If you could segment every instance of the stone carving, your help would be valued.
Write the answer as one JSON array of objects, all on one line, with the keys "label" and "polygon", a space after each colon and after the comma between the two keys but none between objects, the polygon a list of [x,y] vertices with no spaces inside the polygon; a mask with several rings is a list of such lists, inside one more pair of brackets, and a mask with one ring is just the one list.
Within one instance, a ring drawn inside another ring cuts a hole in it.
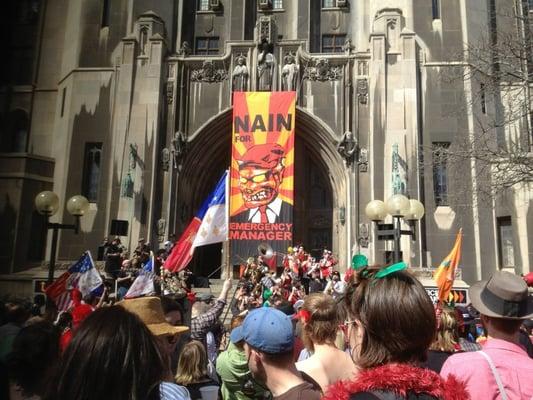
[{"label": "stone carving", "polygon": [[165,234],[166,222],[166,220],[162,218],[157,221],[157,232],[158,240],[159,242],[163,242]]},{"label": "stone carving", "polygon": [[174,134],[175,135],[171,142],[172,146],[172,151],[174,159],[174,168],[176,168],[180,165],[186,150],[186,145],[187,141],[184,133],[179,131]]},{"label": "stone carving", "polygon": [[167,78],[170,79],[174,79],[175,71],[175,67],[177,66],[173,63],[169,63],[168,65],[167,74]]},{"label": "stone carving", "polygon": [[368,150],[365,148],[360,148],[359,150],[358,159],[359,171],[362,172],[368,172]]},{"label": "stone carving", "polygon": [[358,79],[357,80],[357,96],[360,104],[364,104],[366,105],[368,101],[368,80],[365,78],[360,78]]},{"label": "stone carving", "polygon": [[369,228],[368,224],[364,223],[360,223],[362,224],[359,224],[359,235],[358,242],[361,247],[366,248],[368,247],[369,243]]},{"label": "stone carving", "polygon": [[267,41],[263,40],[261,44],[261,52],[258,56],[257,66],[258,84],[258,91],[271,91],[272,89],[274,66],[275,68],[275,59],[271,51],[270,45]]},{"label": "stone carving", "polygon": [[355,46],[353,46],[351,39],[347,38],[343,46],[343,51],[350,55],[355,48]]},{"label": "stone carving", "polygon": [[337,150],[341,156],[346,160],[347,166],[351,164],[355,158],[358,147],[358,143],[356,139],[351,131],[346,131],[337,146]]},{"label": "stone carving", "polygon": [[141,25],[140,28],[140,36],[139,41],[140,51],[140,55],[146,55],[146,51],[148,40],[148,36],[149,26],[147,25]]},{"label": "stone carving", "polygon": [[312,81],[322,81],[320,82],[338,80],[342,75],[341,67],[337,66],[330,66],[329,60],[325,59],[319,59],[315,61],[314,66],[306,66],[304,73],[304,79],[308,79]]},{"label": "stone carving", "polygon": [[393,17],[391,18],[387,18],[386,22],[387,32],[387,36],[389,47],[389,51],[398,51],[398,45],[399,33],[397,29],[396,29],[398,22],[397,17]]},{"label": "stone carving", "polygon": [[359,61],[358,64],[358,75],[362,76],[367,75],[368,75],[368,65],[367,61]]},{"label": "stone carving", "polygon": [[167,82],[166,90],[167,104],[171,105],[173,103],[174,89],[173,82]]},{"label": "stone carving", "polygon": [[192,50],[188,42],[186,41],[185,40],[182,44],[181,48],[178,50],[177,54],[187,56],[192,53]]},{"label": "stone carving", "polygon": [[275,25],[273,20],[271,16],[263,16],[259,18],[258,27],[259,36],[258,38],[258,42],[261,43],[265,41],[268,43],[273,43],[275,39]]},{"label": "stone carving", "polygon": [[200,82],[213,83],[220,82],[227,79],[228,74],[226,70],[222,69],[216,69],[214,63],[211,61],[207,60],[204,61],[201,69],[197,69],[192,71],[191,76],[191,81],[196,82]]},{"label": "stone carving", "polygon": [[232,82],[234,91],[247,91],[247,86],[249,73],[248,68],[246,65],[246,59],[241,53],[236,60],[237,65],[235,67],[232,73]]},{"label": "stone carving", "polygon": [[290,52],[284,57],[284,65],[281,72],[282,78],[282,90],[287,91],[296,91],[297,89],[299,73],[299,65],[296,64],[296,58],[294,53]]},{"label": "stone carving", "polygon": [[162,149],[161,154],[161,158],[162,170],[164,171],[168,171],[169,167],[170,159],[170,153],[169,149],[165,147],[165,148]]}]

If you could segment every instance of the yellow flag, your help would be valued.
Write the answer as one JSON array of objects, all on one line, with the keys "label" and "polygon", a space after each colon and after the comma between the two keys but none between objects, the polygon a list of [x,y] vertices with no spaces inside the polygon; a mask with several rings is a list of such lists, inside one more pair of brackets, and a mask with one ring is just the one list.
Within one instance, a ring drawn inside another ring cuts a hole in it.
[{"label": "yellow flag", "polygon": [[449,254],[441,263],[434,275],[434,279],[437,285],[439,294],[439,302],[446,302],[451,291],[453,284],[457,268],[459,264],[461,256],[462,236],[463,238],[462,227],[457,234],[454,246]]}]

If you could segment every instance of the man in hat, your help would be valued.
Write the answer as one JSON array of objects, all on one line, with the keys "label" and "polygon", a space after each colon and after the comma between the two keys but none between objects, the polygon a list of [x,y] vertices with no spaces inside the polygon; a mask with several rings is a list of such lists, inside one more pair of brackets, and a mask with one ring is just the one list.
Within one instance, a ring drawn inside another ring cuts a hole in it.
[{"label": "man in hat", "polygon": [[138,245],[134,251],[134,258],[136,258],[140,264],[144,265],[149,259],[150,255],[150,248],[148,244],[147,246],[145,239],[141,237],[138,241]]},{"label": "man in hat", "polygon": [[217,359],[216,366],[216,370],[221,380],[221,391],[223,400],[239,400],[260,399],[269,398],[269,392],[255,381],[251,379],[251,376],[246,355],[244,351],[244,343],[242,335],[242,328],[237,329],[243,321],[246,316],[242,314],[233,318],[231,323],[232,329],[230,336],[230,341],[226,350],[221,352]]},{"label": "man in hat", "polygon": [[472,351],[476,351],[481,350],[481,346],[479,344],[472,341],[468,340],[468,336],[472,325],[475,325],[475,317],[472,315],[467,307],[459,306],[455,306],[455,310],[458,329],[458,343],[460,348],[462,352]]},{"label": "man in hat", "polygon": [[111,243],[107,246],[104,254],[105,262],[105,272],[110,275],[116,280],[121,268],[121,259],[123,250],[121,246],[121,242],[119,237],[115,237]]},{"label": "man in hat", "polygon": [[226,304],[227,297],[232,285],[231,279],[226,279],[223,284],[223,287],[220,294],[215,303],[211,305],[201,301],[197,301],[192,305],[191,314],[191,339],[200,341],[206,345],[206,337],[207,333],[213,330],[218,323],[221,315]]},{"label": "man in hat", "polygon": [[481,351],[462,353],[450,356],[442,367],[441,374],[444,378],[453,374],[459,379],[465,381],[472,400],[491,399],[528,399],[533,398],[533,360],[529,358],[526,352],[519,344],[519,331],[523,320],[533,316],[533,297],[528,295],[527,284],[519,277],[508,272],[498,271],[487,281],[481,281],[470,287],[469,293],[472,304],[480,313],[481,320],[488,333],[488,338]]},{"label": "man in hat", "polygon": [[249,313],[241,327],[235,328],[237,332],[232,332],[235,341],[244,340],[244,349],[248,360],[248,364],[253,377],[268,388],[272,394],[274,400],[301,399],[313,400],[320,399],[320,392],[310,383],[305,381],[295,366],[293,357],[294,337],[291,318],[282,312],[273,308],[260,308]]}]

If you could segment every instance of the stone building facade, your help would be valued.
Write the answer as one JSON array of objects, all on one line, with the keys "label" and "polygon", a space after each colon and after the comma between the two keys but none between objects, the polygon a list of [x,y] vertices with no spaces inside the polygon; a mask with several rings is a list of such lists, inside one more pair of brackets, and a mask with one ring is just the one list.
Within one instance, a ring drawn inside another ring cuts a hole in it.
[{"label": "stone building facade", "polygon": [[[520,274],[533,268],[533,210],[528,187],[509,191],[504,198],[486,202],[471,194],[476,190],[476,161],[450,165],[441,162],[424,169],[425,149],[452,143],[458,137],[476,133],[474,121],[480,113],[472,100],[476,79],[447,80],[442,73],[456,67],[467,68],[458,54],[490,32],[489,20],[495,0],[200,0],[20,0],[8,2],[1,79],[2,151],[0,155],[1,274],[19,272],[50,257],[42,219],[31,209],[34,196],[44,188],[57,192],[63,205],[70,196],[81,193],[91,201],[90,211],[81,221],[81,234],[60,232],[58,259],[75,260],[84,249],[95,250],[103,238],[121,231],[123,243],[131,250],[142,235],[155,248],[179,235],[229,163],[233,90],[293,90],[297,91],[294,230],[295,241],[314,251],[330,246],[345,267],[355,252],[367,253],[371,261],[382,262],[391,244],[377,240],[374,226],[364,214],[365,205],[372,199],[386,199],[396,192],[423,201],[427,213],[416,229],[416,239],[402,238],[403,257],[413,266],[435,266],[448,254],[460,226],[464,230],[462,277],[470,283],[500,268],[511,267]],[[199,273],[207,274],[223,262],[222,244],[199,249],[193,263]],[[68,222],[70,217],[63,206],[53,220]],[[457,192],[463,195],[460,202],[449,201]]]}]

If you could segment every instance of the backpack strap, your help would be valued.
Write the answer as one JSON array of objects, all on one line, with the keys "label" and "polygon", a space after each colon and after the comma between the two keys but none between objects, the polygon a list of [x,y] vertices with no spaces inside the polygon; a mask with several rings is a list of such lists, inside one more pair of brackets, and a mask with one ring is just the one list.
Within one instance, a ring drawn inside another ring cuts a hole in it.
[{"label": "backpack strap", "polygon": [[486,352],[482,351],[478,351],[486,360],[489,365],[490,368],[494,377],[500,393],[502,400],[508,400],[508,398],[499,374],[492,360],[488,354]]}]

